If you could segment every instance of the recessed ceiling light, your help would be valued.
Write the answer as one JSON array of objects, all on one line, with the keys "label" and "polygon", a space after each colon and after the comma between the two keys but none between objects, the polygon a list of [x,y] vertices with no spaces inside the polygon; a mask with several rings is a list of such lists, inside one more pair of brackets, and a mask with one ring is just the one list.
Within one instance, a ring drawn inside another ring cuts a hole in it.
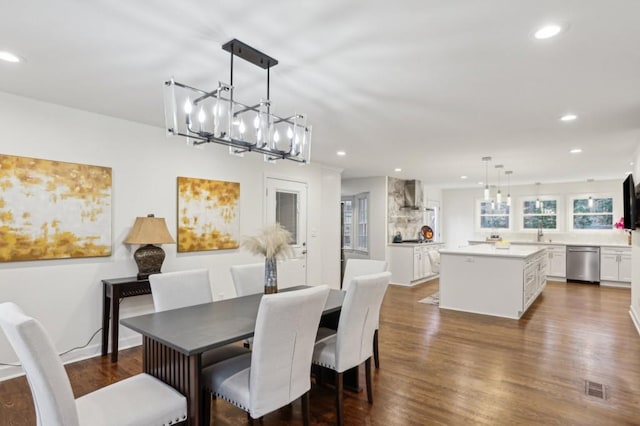
[{"label": "recessed ceiling light", "polygon": [[633,160],[632,162],[629,163],[630,166],[633,166],[634,164]]},{"label": "recessed ceiling light", "polygon": [[573,121],[577,119],[578,117],[577,115],[573,114],[566,114],[560,118],[561,121],[566,122]]},{"label": "recessed ceiling light", "polygon": [[548,39],[556,36],[562,31],[562,27],[557,24],[548,24],[536,30],[533,37],[539,40]]},{"label": "recessed ceiling light", "polygon": [[341,150],[342,151],[338,151],[335,153],[339,156],[345,156],[346,154],[346,152]]},{"label": "recessed ceiling light", "polygon": [[581,153],[582,151],[582,149],[578,148],[574,148],[576,149],[572,149],[571,148],[570,153],[574,154]]},{"label": "recessed ceiling light", "polygon": [[14,54],[10,52],[6,51],[0,51],[0,60],[3,60],[9,62],[16,63],[21,62],[21,58]]},{"label": "recessed ceiling light", "polygon": [[461,175],[463,176],[460,176],[460,179],[464,180],[468,178],[469,177],[465,175]]},{"label": "recessed ceiling light", "polygon": [[400,172],[403,170],[400,168],[395,168],[394,171],[396,172]]}]

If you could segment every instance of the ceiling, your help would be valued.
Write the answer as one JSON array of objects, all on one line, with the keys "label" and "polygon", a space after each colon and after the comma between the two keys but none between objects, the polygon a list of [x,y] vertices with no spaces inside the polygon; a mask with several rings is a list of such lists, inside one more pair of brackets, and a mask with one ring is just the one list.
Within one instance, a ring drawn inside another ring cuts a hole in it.
[{"label": "ceiling", "polygon": [[[513,172],[511,184],[526,184],[623,178],[640,143],[640,3],[636,0],[532,0],[446,1],[424,0],[223,1],[185,0],[181,1],[47,0],[20,1],[0,0],[3,22],[0,28],[0,50],[9,50],[27,59],[21,64],[0,63],[0,90],[80,109],[157,126],[164,126],[162,82],[170,77],[202,89],[215,89],[218,81],[229,82],[229,55],[220,46],[234,37],[280,60],[271,72],[271,98],[276,114],[306,113],[313,128],[312,161],[343,168],[343,177],[392,176],[423,179],[428,184],[444,187],[474,186],[485,177],[484,156],[491,156],[489,181],[497,180],[496,163]],[[256,103],[266,92],[266,72],[238,59],[233,73],[237,99],[245,103]],[[549,40],[533,40],[532,33],[538,26],[553,21],[568,25],[568,30]],[[561,122],[558,118],[569,111],[580,116],[575,122]],[[582,154],[569,154],[572,148],[582,148]],[[337,150],[346,150],[347,156],[337,157]]]}]

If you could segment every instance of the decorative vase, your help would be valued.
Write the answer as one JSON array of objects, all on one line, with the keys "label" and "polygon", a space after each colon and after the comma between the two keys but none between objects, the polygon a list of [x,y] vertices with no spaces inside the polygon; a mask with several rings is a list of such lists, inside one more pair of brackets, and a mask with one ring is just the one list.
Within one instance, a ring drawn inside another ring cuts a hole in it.
[{"label": "decorative vase", "polygon": [[269,294],[278,293],[277,280],[277,261],[275,257],[266,257],[265,260],[265,272],[264,293]]}]

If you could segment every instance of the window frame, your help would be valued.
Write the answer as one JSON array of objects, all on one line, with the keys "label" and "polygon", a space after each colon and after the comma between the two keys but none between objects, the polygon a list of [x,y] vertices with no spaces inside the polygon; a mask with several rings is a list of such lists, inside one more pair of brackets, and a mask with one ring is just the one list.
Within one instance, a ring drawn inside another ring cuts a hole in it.
[{"label": "window frame", "polygon": [[542,214],[525,214],[524,202],[536,201],[538,198],[541,202],[548,201],[556,201],[556,211],[555,215],[556,219],[556,228],[543,228],[543,232],[557,233],[562,231],[564,227],[563,218],[564,218],[563,203],[563,197],[551,195],[547,195],[545,196],[531,196],[519,197],[517,201],[518,209],[518,216],[517,214],[519,232],[528,233],[536,233],[538,228],[525,228],[524,223],[525,216],[552,216],[554,215]]},{"label": "window frame", "polygon": [[[615,222],[616,212],[615,205],[616,199],[614,195],[610,193],[592,194],[575,194],[568,197],[567,204],[567,231],[572,232],[596,232],[611,231]],[[574,228],[574,213],[573,208],[575,200],[588,200],[590,195],[594,200],[599,199],[611,199],[611,211],[602,213],[579,213],[579,215],[599,216],[610,215],[612,219],[612,223],[610,227],[604,228]]]},{"label": "window frame", "polygon": [[[344,246],[344,237],[343,235],[342,249],[346,251],[367,254],[369,253],[369,243],[370,237],[369,233],[370,211],[370,202],[369,191],[348,196],[341,196],[341,202],[350,202],[352,207],[351,214],[350,234],[351,244],[350,246]],[[360,205],[361,200],[366,203],[364,210],[365,210],[364,222],[360,222],[361,218]],[[360,241],[362,236],[361,225],[365,227],[364,234],[364,246],[360,246]],[[347,225],[346,220],[343,224]]]},{"label": "window frame", "polygon": [[[509,208],[509,214],[492,214],[490,215],[486,214],[482,215],[482,203],[491,203],[491,201],[486,201],[482,198],[476,199],[475,220],[475,227],[478,232],[489,232],[493,230],[500,232],[511,232],[513,229],[513,213],[514,209],[513,203]],[[508,219],[508,227],[504,228],[497,228],[493,227],[489,228],[485,227],[482,227],[482,216],[506,216]],[[506,205],[506,201],[502,203]]]}]

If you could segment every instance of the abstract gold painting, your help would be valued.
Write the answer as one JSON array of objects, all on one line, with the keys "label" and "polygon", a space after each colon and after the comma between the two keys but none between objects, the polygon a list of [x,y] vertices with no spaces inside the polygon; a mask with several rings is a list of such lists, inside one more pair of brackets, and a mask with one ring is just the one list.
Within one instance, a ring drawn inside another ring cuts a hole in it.
[{"label": "abstract gold painting", "polygon": [[178,177],[178,239],[177,248],[178,252],[188,252],[227,249],[235,249],[239,247],[239,209],[240,183],[184,177]]},{"label": "abstract gold painting", "polygon": [[4,262],[34,260],[107,256],[111,255],[111,198],[112,168],[0,154],[0,261]]}]

